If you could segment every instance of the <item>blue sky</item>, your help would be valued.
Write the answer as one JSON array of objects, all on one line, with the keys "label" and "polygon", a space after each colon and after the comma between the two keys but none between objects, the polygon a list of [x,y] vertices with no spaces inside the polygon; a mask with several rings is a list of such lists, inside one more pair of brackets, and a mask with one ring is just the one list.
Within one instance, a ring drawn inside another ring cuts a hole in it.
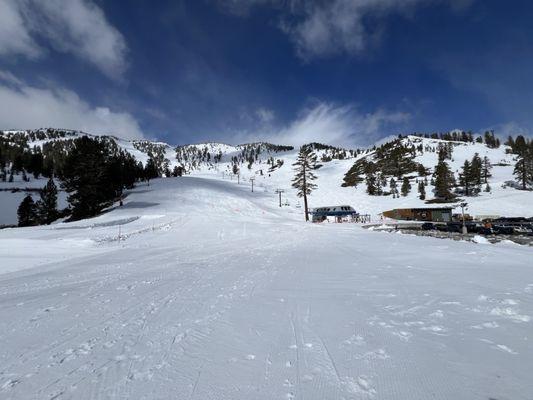
[{"label": "blue sky", "polygon": [[177,144],[205,141],[243,142],[257,139],[297,144],[312,140],[345,145],[366,145],[391,134],[442,131],[457,128],[476,131],[494,129],[501,135],[533,132],[533,82],[533,4],[527,1],[463,0],[238,0],[128,1],[64,0],[0,0],[0,129],[45,127],[50,126],[78,129],[100,134],[113,133],[119,136],[154,138]]}]

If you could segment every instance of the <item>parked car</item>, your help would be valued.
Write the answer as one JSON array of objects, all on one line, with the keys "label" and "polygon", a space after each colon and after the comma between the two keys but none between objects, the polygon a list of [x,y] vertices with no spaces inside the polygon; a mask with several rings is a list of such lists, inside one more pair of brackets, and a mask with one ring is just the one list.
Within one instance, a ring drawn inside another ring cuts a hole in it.
[{"label": "parked car", "polygon": [[489,235],[493,234],[492,229],[487,227],[482,226],[478,228],[478,232],[476,233],[484,235]]},{"label": "parked car", "polygon": [[503,234],[512,235],[514,232],[514,228],[510,226],[506,226],[496,225],[492,227],[495,234]]},{"label": "parked car", "polygon": [[480,225],[473,223],[466,223],[467,232],[470,233],[479,233]]},{"label": "parked car", "polygon": [[426,222],[421,225],[421,229],[426,231],[431,230],[435,230],[435,225],[433,223],[429,222]]},{"label": "parked car", "polygon": [[446,230],[447,232],[462,233],[462,224],[460,223],[449,222],[451,223],[447,223],[446,227],[448,228]]},{"label": "parked car", "polygon": [[533,228],[528,226],[520,225],[514,227],[514,231],[516,234],[529,235],[533,233]]}]

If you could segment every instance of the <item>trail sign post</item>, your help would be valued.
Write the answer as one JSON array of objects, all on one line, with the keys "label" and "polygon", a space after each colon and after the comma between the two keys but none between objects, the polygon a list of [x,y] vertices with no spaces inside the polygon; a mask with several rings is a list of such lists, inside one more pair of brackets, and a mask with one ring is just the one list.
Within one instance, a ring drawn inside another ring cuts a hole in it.
[{"label": "trail sign post", "polygon": [[460,204],[462,211],[462,233],[463,235],[467,233],[467,229],[465,223],[465,208],[466,208],[468,204],[465,202],[464,202]]},{"label": "trail sign post", "polygon": [[282,189],[276,189],[276,191],[275,192],[279,194],[279,207],[282,207],[281,194],[285,191]]}]

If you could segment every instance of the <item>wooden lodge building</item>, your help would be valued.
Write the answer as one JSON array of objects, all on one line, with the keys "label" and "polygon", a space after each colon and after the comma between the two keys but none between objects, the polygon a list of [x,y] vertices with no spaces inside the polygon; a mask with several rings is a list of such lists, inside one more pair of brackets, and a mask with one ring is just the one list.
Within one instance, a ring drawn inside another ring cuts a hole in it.
[{"label": "wooden lodge building", "polygon": [[453,208],[449,207],[429,207],[427,208],[409,208],[395,209],[383,212],[383,216],[389,218],[399,220],[419,221],[438,222],[452,222],[452,212]]}]

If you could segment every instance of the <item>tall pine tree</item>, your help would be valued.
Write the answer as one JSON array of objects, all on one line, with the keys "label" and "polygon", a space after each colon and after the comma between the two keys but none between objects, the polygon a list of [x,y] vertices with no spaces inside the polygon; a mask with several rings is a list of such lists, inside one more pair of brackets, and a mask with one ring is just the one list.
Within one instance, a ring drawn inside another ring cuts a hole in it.
[{"label": "tall pine tree", "polygon": [[22,201],[19,206],[17,211],[18,219],[18,226],[21,227],[37,225],[38,223],[37,218],[37,212],[36,207],[31,195],[28,194]]},{"label": "tall pine tree", "polygon": [[531,152],[522,152],[518,157],[515,166],[513,174],[515,175],[515,178],[520,185],[522,190],[528,190],[529,186],[533,185],[533,157]]},{"label": "tall pine tree", "polygon": [[483,159],[482,164],[481,176],[482,176],[483,183],[488,184],[488,178],[491,177],[490,171],[492,168],[490,161],[486,155]]},{"label": "tall pine tree", "polygon": [[408,178],[404,176],[401,188],[401,193],[403,197],[406,197],[410,191],[411,189],[411,185]]},{"label": "tall pine tree", "polygon": [[434,172],[433,176],[435,184],[434,193],[436,198],[441,200],[448,201],[452,200],[455,197],[452,192],[452,189],[455,183],[455,180],[453,174],[448,165],[445,161],[440,161],[437,165]]},{"label": "tall pine tree", "polygon": [[150,156],[145,166],[144,171],[144,178],[148,183],[149,185],[150,180],[153,179],[157,178],[160,176],[159,171],[156,160],[151,156]]},{"label": "tall pine tree", "polygon": [[425,187],[425,185],[423,181],[420,181],[418,185],[419,199],[421,200],[425,200],[426,196]]},{"label": "tall pine tree", "polygon": [[49,178],[48,182],[43,188],[40,193],[40,200],[36,204],[38,212],[39,218],[39,222],[43,224],[50,224],[58,218],[57,203],[57,188],[54,182],[53,178]]},{"label": "tall pine tree", "polygon": [[318,186],[312,182],[317,178],[313,171],[316,167],[317,157],[310,147],[306,146],[302,146],[300,149],[297,160],[293,165],[296,174],[292,182],[292,186],[297,189],[297,197],[303,197],[304,201],[305,218],[307,222],[309,218],[308,202],[307,197]]},{"label": "tall pine tree", "polygon": [[464,195],[467,196],[471,196],[472,194],[472,167],[471,163],[467,160],[466,159],[463,165],[462,170],[462,171],[459,175],[459,185],[462,186]]}]

